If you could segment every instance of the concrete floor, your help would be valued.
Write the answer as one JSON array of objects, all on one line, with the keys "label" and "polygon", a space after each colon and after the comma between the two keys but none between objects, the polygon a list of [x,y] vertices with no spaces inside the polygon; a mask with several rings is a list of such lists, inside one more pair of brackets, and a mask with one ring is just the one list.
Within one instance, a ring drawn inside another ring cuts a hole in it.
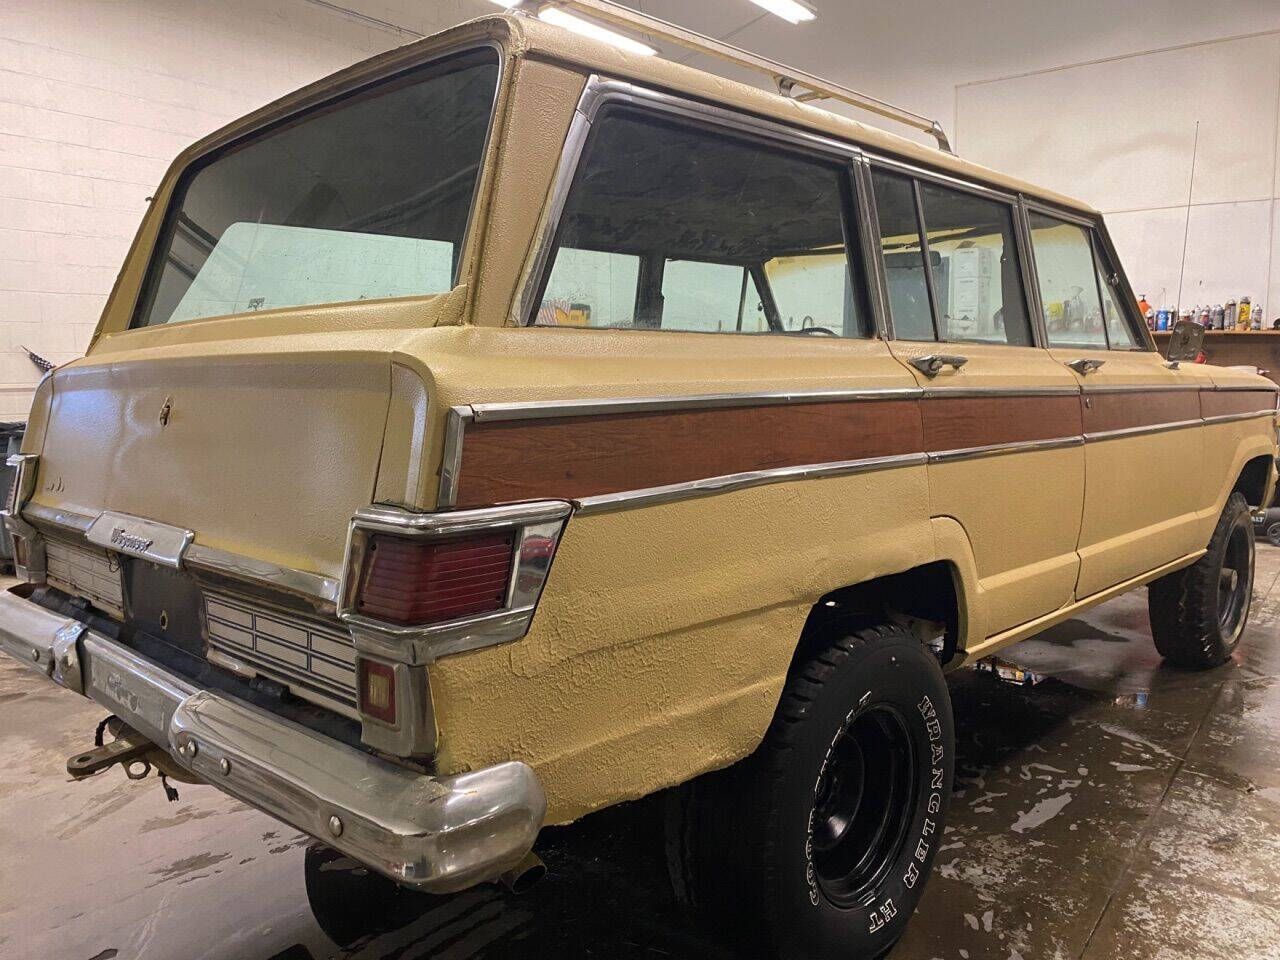
[{"label": "concrete floor", "polygon": [[[1182,960],[1280,958],[1280,637],[1280,550],[1260,544],[1254,617],[1234,662],[1207,674],[1184,673],[1161,666],[1147,628],[1145,591],[1137,591],[1011,650],[1007,657],[1050,677],[1035,687],[1017,688],[965,669],[953,678],[959,767],[950,825],[924,900],[893,960],[1079,958]],[[309,855],[324,902],[313,912],[303,883],[308,838],[206,787],[181,787],[181,801],[167,804],[156,781],[132,784],[116,769],[84,783],[67,782],[64,759],[90,741],[101,709],[0,661],[0,958],[168,960],[317,960],[328,957],[409,960],[416,958],[729,958],[678,915],[666,886],[657,805],[645,802],[596,814],[573,827],[546,831],[539,847],[551,870],[548,879],[520,899],[487,887],[446,899],[393,894],[360,873]]]}]

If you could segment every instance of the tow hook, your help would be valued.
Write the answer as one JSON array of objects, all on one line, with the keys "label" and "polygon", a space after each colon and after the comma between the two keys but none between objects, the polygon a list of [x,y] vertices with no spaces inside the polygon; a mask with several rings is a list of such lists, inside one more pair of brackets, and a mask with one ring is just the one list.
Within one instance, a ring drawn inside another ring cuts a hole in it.
[{"label": "tow hook", "polygon": [[[150,773],[151,765],[144,755],[157,748],[154,743],[114,716],[110,716],[100,724],[95,735],[95,746],[89,750],[72,755],[67,761],[67,771],[74,780],[81,780],[94,775],[118,763],[123,765],[128,779],[142,779]],[[109,729],[114,739],[104,743],[103,731]]]}]

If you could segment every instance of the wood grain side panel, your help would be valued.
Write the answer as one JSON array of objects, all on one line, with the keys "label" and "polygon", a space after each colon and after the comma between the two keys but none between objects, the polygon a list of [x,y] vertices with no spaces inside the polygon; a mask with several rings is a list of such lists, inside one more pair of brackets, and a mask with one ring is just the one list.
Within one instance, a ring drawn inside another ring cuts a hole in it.
[{"label": "wood grain side panel", "polygon": [[1241,413],[1249,413],[1275,408],[1276,394],[1270,390],[1244,391],[1214,391],[1206,390],[1201,393],[1201,413],[1205,418]]},{"label": "wood grain side panel", "polygon": [[1197,419],[1201,416],[1199,390],[1192,388],[1187,390],[1169,391],[1130,391],[1115,393],[1086,393],[1083,414],[1084,433],[1089,434]]},{"label": "wood grain side panel", "polygon": [[1082,433],[1081,404],[1078,394],[1053,396],[956,397],[932,396],[921,402],[926,449],[935,452],[1018,442],[1078,436]]},{"label": "wood grain side panel", "polygon": [[640,489],[744,472],[913,453],[924,450],[919,404],[917,400],[883,400],[672,411],[470,424],[465,432],[457,505],[463,507],[540,498],[570,499]]}]

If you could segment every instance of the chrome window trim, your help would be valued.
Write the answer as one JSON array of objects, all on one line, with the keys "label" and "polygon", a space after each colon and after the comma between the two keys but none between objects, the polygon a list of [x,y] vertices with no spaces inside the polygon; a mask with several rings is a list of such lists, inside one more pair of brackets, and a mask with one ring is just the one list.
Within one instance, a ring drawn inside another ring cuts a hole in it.
[{"label": "chrome window trim", "polygon": [[[491,174],[490,152],[493,147],[499,105],[503,102],[504,85],[508,79],[507,51],[502,43],[494,39],[473,39],[446,45],[425,58],[396,66],[386,73],[354,77],[335,90],[328,90],[297,105],[287,115],[266,117],[247,129],[211,144],[199,154],[191,158],[177,174],[140,282],[136,285],[134,299],[128,312],[128,324],[119,333],[163,327],[168,324],[138,324],[144,305],[150,307],[155,280],[156,256],[161,242],[167,238],[172,214],[182,180],[221,151],[228,150],[265,134],[273,127],[290,123],[302,116],[417,71],[430,69],[434,63],[488,48],[496,53],[497,69],[493,98],[480,157],[480,165],[451,280],[451,290],[462,282],[464,265],[471,265],[477,260],[471,253],[477,241],[474,235],[476,208],[486,176]],[[251,310],[238,313],[197,318],[193,321],[216,319],[226,316],[243,316]],[[295,309],[329,304],[299,304],[282,309]]]},{"label": "chrome window trim", "polygon": [[[1158,352],[1154,339],[1143,318],[1136,317],[1136,300],[1112,243],[1103,218],[1101,214],[1091,215],[1059,206],[1045,200],[1023,195],[1020,199],[1027,231],[1028,245],[1032,246],[1029,213],[1033,211],[1085,228],[1095,262],[1117,275],[1120,289],[1112,292],[1134,339],[1136,349],[1115,349],[1117,353]],[[1104,335],[1107,339],[1107,346],[1073,345],[1054,349],[1112,350],[1104,327]],[[1035,290],[1037,302],[1041,297],[1038,279]],[[1095,276],[1099,285],[1104,281],[1095,268]],[[1049,346],[1046,332],[1045,347]]]},{"label": "chrome window trim", "polygon": [[[572,507],[567,500],[547,500],[458,511],[418,513],[391,506],[374,505],[358,510],[349,523],[342,579],[339,591],[338,617],[351,628],[357,651],[413,666],[429,663],[442,656],[520,639],[528,630]],[[427,625],[397,625],[365,616],[355,611],[355,594],[359,581],[368,537],[375,532],[410,538],[431,539],[466,533],[515,530],[512,565],[503,609]],[[525,557],[525,545],[536,537],[551,542],[545,569]]]},{"label": "chrome window trim", "polygon": [[894,172],[919,180],[928,180],[947,187],[956,189],[1010,205],[1017,205],[1017,194],[977,182],[954,176],[871,150],[862,149],[863,154],[872,166],[882,166]]},{"label": "chrome window trim", "polygon": [[[587,78],[565,140],[549,194],[542,210],[531,251],[522,268],[515,298],[507,320],[507,326],[535,326],[539,294],[554,248],[555,236],[591,130],[602,108],[620,104],[773,142],[777,145],[803,150],[844,167],[863,153],[859,146],[768,119],[691,98],[671,94],[626,81],[603,78],[594,73]],[[856,201],[862,199],[855,183],[853,193]],[[632,328],[585,328],[628,331]],[[849,251],[846,237],[847,255],[854,256],[857,251]],[[841,210],[841,221],[849,219]],[[684,333],[698,331],[666,331]]]}]

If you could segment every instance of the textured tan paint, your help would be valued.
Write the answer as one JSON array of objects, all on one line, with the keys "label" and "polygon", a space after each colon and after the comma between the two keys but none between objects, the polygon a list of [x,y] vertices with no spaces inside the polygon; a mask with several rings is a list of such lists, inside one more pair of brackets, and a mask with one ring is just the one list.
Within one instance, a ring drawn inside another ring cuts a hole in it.
[{"label": "textured tan paint", "polygon": [[[1084,453],[1082,445],[1053,450],[1017,453],[990,458],[929,464],[931,515],[954,517],[967,532],[983,594],[985,628],[989,633],[1003,630],[1072,601],[1079,563],[1076,553],[1080,505],[1085,489]],[[1072,373],[1039,348],[973,343],[946,344],[945,352],[966,356],[967,362],[958,370],[947,368],[931,379],[917,373],[920,384],[938,392],[980,388],[1076,387]],[[890,346],[896,355],[906,359],[941,350],[938,344],[896,342]],[[1078,424],[1064,435],[1078,434]],[[1010,398],[1008,404],[1024,402]]]},{"label": "textured tan paint", "polygon": [[569,126],[586,79],[585,75],[556,65],[525,60],[516,60],[514,84],[502,133],[502,144],[494,175],[494,187],[476,277],[474,316],[477,324],[502,325],[506,320],[520,275],[520,267],[529,253]]},{"label": "textured tan paint", "polygon": [[441,721],[440,769],[450,772],[513,757],[530,762],[549,792],[548,822],[563,822],[603,805],[646,793],[746,755],[755,747],[773,712],[797,637],[812,604],[827,590],[934,559],[924,467],[907,467],[874,476],[864,475],[780,484],[635,510],[571,519],[530,634],[515,645],[440,660],[431,670],[433,700]]}]

